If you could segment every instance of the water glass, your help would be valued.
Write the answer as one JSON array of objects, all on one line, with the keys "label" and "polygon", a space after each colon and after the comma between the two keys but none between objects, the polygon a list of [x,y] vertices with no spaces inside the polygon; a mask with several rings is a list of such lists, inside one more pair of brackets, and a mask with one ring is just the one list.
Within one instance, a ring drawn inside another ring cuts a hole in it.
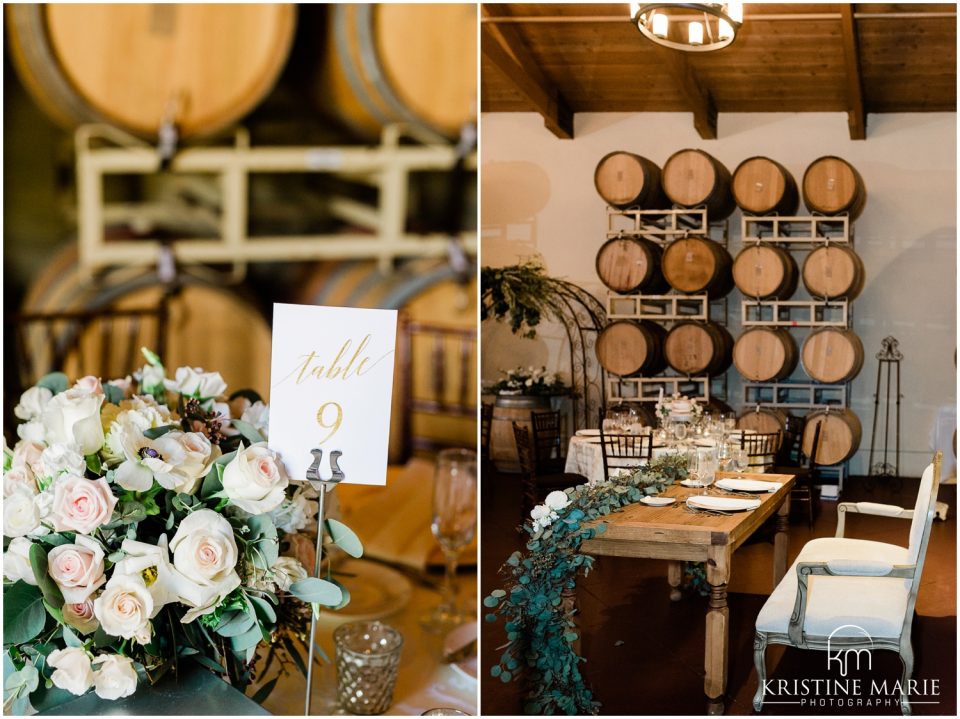
[{"label": "water glass", "polygon": [[403,642],[403,636],[391,627],[378,621],[362,621],[342,625],[334,631],[335,655],[337,674],[337,694],[339,706],[353,714],[372,715],[384,713],[391,706]]},{"label": "water glass", "polygon": [[716,449],[701,449],[698,453],[699,457],[698,459],[699,481],[703,488],[703,494],[706,495],[708,487],[714,482],[718,466],[718,458]]},{"label": "water glass", "polygon": [[736,448],[731,451],[731,456],[734,468],[737,473],[742,473],[749,467],[749,458],[745,449],[740,448]]}]

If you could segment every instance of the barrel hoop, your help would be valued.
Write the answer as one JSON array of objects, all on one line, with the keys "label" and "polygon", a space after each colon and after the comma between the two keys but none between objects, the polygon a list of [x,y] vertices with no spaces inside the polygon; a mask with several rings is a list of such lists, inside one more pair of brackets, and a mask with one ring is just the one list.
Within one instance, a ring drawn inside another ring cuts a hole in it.
[{"label": "barrel hoop", "polygon": [[445,264],[426,273],[418,273],[413,280],[395,288],[381,299],[380,307],[390,309],[398,309],[405,306],[420,293],[436,284],[449,280],[462,281],[462,274],[457,272],[450,264]]},{"label": "barrel hoop", "polygon": [[[374,44],[374,29],[373,4],[358,4],[356,8],[360,31],[357,35],[360,51],[360,57],[366,77],[379,94],[383,102],[396,116],[430,134],[436,136],[437,141],[446,142],[443,134],[439,129],[415,115],[400,101],[383,72],[379,54]],[[391,117],[382,124],[388,124],[394,121]]]},{"label": "barrel hoop", "polygon": [[350,22],[349,11],[360,13],[365,9],[369,12],[369,6],[361,4],[353,8],[342,5],[335,6],[335,39],[340,68],[343,72],[353,92],[354,97],[358,100],[367,112],[381,125],[386,125],[392,121],[370,97],[352,61],[348,40],[350,36]]}]

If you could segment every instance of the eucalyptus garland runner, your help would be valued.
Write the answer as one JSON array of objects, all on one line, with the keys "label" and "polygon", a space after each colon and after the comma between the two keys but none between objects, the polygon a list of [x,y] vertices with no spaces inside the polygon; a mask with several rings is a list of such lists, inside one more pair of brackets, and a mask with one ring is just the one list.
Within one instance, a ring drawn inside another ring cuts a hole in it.
[{"label": "eucalyptus garland runner", "polygon": [[578,638],[572,603],[566,599],[575,588],[578,574],[587,575],[595,558],[581,552],[581,544],[605,530],[605,524],[601,522],[591,527],[584,526],[647,496],[662,492],[668,485],[687,476],[687,461],[684,455],[670,454],[654,460],[630,474],[603,482],[582,485],[549,495],[545,504],[534,508],[531,521],[522,528],[531,535],[524,552],[513,552],[501,570],[506,580],[504,589],[497,589],[484,599],[484,606],[492,610],[485,619],[492,622],[504,618],[508,642],[497,664],[491,668],[491,675],[506,683],[525,672],[529,688],[523,710],[529,714],[597,714],[600,704],[593,697],[580,672],[579,664],[585,660],[574,651],[573,644]]}]

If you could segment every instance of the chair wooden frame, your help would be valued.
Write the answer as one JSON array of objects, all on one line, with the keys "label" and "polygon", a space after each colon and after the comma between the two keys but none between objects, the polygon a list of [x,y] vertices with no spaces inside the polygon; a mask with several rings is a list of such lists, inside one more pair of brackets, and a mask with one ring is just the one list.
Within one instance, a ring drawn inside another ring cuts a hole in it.
[{"label": "chair wooden frame", "polygon": [[[862,567],[844,566],[844,558],[838,557],[834,561],[798,562],[796,568],[798,585],[794,608],[790,617],[787,633],[756,631],[754,645],[754,657],[758,678],[758,688],[753,700],[753,708],[757,713],[762,709],[766,676],[765,653],[768,644],[778,644],[807,649],[826,651],[832,649],[888,649],[897,652],[903,664],[900,704],[903,715],[911,714],[908,694],[909,680],[912,676],[914,660],[911,638],[911,631],[918,591],[933,521],[936,511],[936,499],[940,482],[942,453],[938,451],[929,470],[933,473],[929,499],[915,562],[911,564],[881,564],[869,573]],[[907,602],[899,638],[871,637],[832,637],[809,634],[803,630],[809,592],[808,581],[810,576],[875,576],[881,578],[901,578],[910,580]],[[843,538],[846,515],[852,513],[908,519],[913,519],[916,512],[893,505],[845,502],[838,505],[838,521],[836,537]]]},{"label": "chair wooden frame", "polygon": [[[603,432],[603,420],[605,412],[601,410],[600,417],[600,434],[602,459],[605,479],[610,477],[611,469],[617,469],[630,468],[637,465],[639,460],[651,461],[653,434],[630,435],[624,434],[611,434]],[[611,460],[628,460],[629,464],[625,463],[611,462]]]},{"label": "chair wooden frame", "polygon": [[534,457],[537,472],[541,474],[562,473],[564,469],[564,462],[562,449],[561,424],[560,412],[552,410],[531,412],[531,422]]},{"label": "chair wooden frame", "polygon": [[740,448],[746,450],[749,460],[747,471],[770,471],[775,463],[775,457],[782,439],[782,433],[778,431],[774,433],[757,433],[749,434],[745,432],[741,433]]}]

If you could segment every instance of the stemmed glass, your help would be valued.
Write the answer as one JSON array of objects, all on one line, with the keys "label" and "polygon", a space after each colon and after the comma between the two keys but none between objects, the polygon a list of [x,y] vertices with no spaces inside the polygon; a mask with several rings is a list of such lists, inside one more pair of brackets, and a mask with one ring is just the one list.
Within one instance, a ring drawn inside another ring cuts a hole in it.
[{"label": "stemmed glass", "polygon": [[736,448],[731,451],[732,463],[736,472],[741,475],[748,467],[749,458],[745,449],[740,448]]},{"label": "stemmed glass", "polygon": [[477,460],[475,452],[464,449],[448,449],[440,452],[437,458],[434,479],[431,530],[440,545],[445,557],[445,576],[441,603],[423,620],[423,627],[429,631],[441,633],[474,618],[457,605],[455,577],[460,549],[468,544],[473,538],[476,527]]},{"label": "stemmed glass", "polygon": [[699,453],[698,465],[699,471],[699,481],[703,489],[702,494],[706,495],[709,486],[714,482],[718,464],[717,449],[709,449]]},{"label": "stemmed glass", "polygon": [[674,422],[671,429],[673,437],[678,447],[682,446],[683,442],[687,436],[688,429],[686,423],[682,422]]}]

